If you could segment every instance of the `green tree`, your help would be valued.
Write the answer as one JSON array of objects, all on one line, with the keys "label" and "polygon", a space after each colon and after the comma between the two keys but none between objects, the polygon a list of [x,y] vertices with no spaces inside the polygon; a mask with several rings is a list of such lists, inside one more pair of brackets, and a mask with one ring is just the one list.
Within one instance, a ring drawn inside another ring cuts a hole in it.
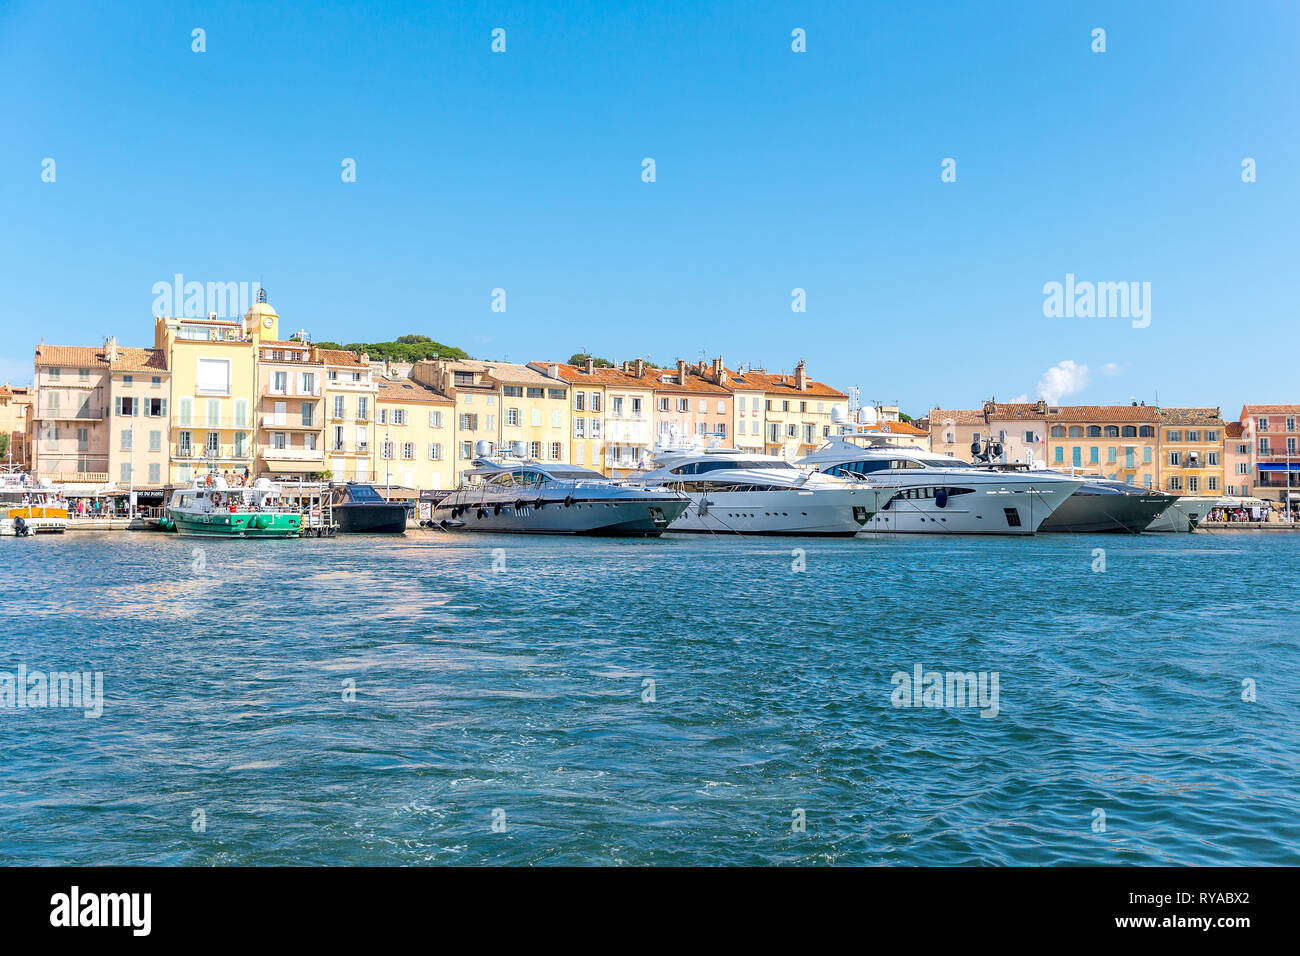
[{"label": "green tree", "polygon": [[0,433],[0,458],[3,458],[7,455],[10,445],[11,436],[7,433]]},{"label": "green tree", "polygon": [[578,366],[584,365],[588,358],[593,359],[594,366],[600,368],[612,368],[614,363],[604,358],[589,355],[588,353],[576,353],[569,358],[568,364]]}]

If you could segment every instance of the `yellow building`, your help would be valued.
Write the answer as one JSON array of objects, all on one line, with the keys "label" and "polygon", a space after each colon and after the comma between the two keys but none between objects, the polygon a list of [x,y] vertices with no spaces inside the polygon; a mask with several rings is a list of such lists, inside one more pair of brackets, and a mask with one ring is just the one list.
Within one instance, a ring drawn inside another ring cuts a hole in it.
[{"label": "yellow building", "polygon": [[264,338],[259,344],[258,377],[258,400],[255,417],[256,437],[256,458],[253,474],[274,479],[309,480],[325,471],[324,363],[308,343],[296,340],[280,341]]},{"label": "yellow building", "polygon": [[166,364],[166,355],[160,350],[122,347],[112,338],[105,343],[104,355],[109,367],[110,405],[106,408],[108,428],[109,480],[116,483],[118,490],[133,490],[138,494],[149,492],[150,505],[162,505],[164,497],[163,491],[169,479],[171,374]]},{"label": "yellow building", "polygon": [[973,461],[971,446],[973,442],[988,439],[990,432],[983,409],[954,409],[932,408],[927,418],[931,449],[935,452],[959,458],[964,461]]},{"label": "yellow building", "polygon": [[531,363],[530,367],[553,378],[557,377],[569,386],[569,459],[571,463],[599,471],[608,476],[621,477],[648,463],[653,447],[652,416],[654,387],[625,363],[620,367],[597,367],[591,358],[582,366],[560,363]]},{"label": "yellow building", "polygon": [[401,486],[416,490],[453,488],[454,401],[431,387],[407,378],[392,380],[382,378],[378,381],[374,482]]},{"label": "yellow building", "polygon": [[1048,431],[1047,452],[1048,467],[1074,469],[1147,488],[1156,487],[1159,418],[1155,408],[1133,404],[1112,406],[1048,406],[1045,420]]},{"label": "yellow building", "polygon": [[172,373],[170,482],[188,483],[193,477],[209,473],[253,474],[255,425],[254,416],[258,393],[257,363],[260,340],[278,341],[278,316],[265,300],[265,292],[259,292],[259,299],[240,320],[214,318],[160,317],[155,320],[155,349],[162,351]]},{"label": "yellow building", "polygon": [[8,442],[0,457],[0,465],[16,471],[27,471],[31,468],[30,441],[32,398],[31,389],[24,386],[13,386],[7,383],[0,387],[0,435],[8,435]]},{"label": "yellow building", "polygon": [[313,347],[311,354],[325,373],[323,385],[326,465],[324,469],[334,481],[371,481],[374,473],[372,437],[377,406],[378,382],[365,354]]},{"label": "yellow building", "polygon": [[479,441],[488,442],[493,453],[497,449],[500,438],[498,420],[500,409],[500,384],[490,375],[488,363],[466,360],[425,360],[416,363],[411,370],[411,378],[449,397],[453,401],[452,441],[453,445],[451,459],[453,485],[461,482],[465,471],[472,468]]},{"label": "yellow building", "polygon": [[[559,375],[558,364],[548,365],[546,375],[529,366],[506,363],[491,363],[489,374],[501,387],[501,427],[499,440],[501,448],[541,462],[560,462],[589,463],[574,459],[570,435],[576,440],[585,436],[596,443],[593,451],[597,460],[589,464],[599,470],[600,444],[603,440],[603,391],[587,392],[587,415],[572,412],[572,429],[569,404],[569,386]],[[599,407],[589,408],[593,394]]]},{"label": "yellow building", "polygon": [[[708,380],[723,385],[735,393],[734,413],[736,418],[737,443],[741,441],[741,422],[750,421],[744,444],[751,445],[753,425],[760,422],[763,432],[763,451],[794,460],[814,452],[833,431],[833,412],[837,407],[847,417],[848,396],[825,383],[808,378],[804,361],[797,362],[793,374],[770,374],[763,370],[743,369],[732,372],[722,367],[722,359],[717,358],[710,369],[700,365],[700,372]],[[751,409],[741,410],[740,397],[760,391],[763,404],[756,417]]]},{"label": "yellow building", "polygon": [[1157,487],[1162,491],[1181,496],[1219,497],[1223,492],[1223,464],[1222,459],[1226,426],[1219,408],[1163,408],[1159,410],[1159,462]]}]

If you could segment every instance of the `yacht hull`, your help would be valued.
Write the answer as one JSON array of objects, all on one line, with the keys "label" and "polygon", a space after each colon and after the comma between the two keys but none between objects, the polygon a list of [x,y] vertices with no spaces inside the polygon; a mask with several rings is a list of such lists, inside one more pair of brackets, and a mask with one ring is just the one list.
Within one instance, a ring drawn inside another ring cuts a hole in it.
[{"label": "yacht hull", "polygon": [[[1063,481],[1040,484],[1029,482],[1004,482],[997,489],[975,486],[969,493],[951,494],[941,506],[939,496],[903,497],[908,493],[917,491],[918,487],[898,486],[893,489],[896,493],[867,524],[865,531],[878,533],[969,534],[1020,536],[1036,534],[1043,522],[1080,486],[1078,482]],[[962,486],[962,477],[952,475],[934,479],[944,486]]]},{"label": "yacht hull", "polygon": [[333,512],[339,533],[352,534],[400,534],[405,532],[407,524],[407,516],[405,504],[349,504],[334,505]]},{"label": "yacht hull", "polygon": [[449,530],[508,533],[656,537],[664,533],[672,522],[686,507],[686,501],[677,497],[572,499],[568,501],[540,499],[509,502],[464,501],[457,495],[450,495],[434,509],[433,520]]},{"label": "yacht hull", "polygon": [[673,533],[695,533],[809,536],[852,536],[862,531],[874,512],[879,496],[866,489],[825,490],[815,491],[791,489],[774,491],[686,493],[691,503],[669,529]]},{"label": "yacht hull", "polygon": [[1082,490],[1072,495],[1040,524],[1039,531],[1046,533],[1141,533],[1155,519],[1173,504],[1174,499],[1166,495],[1087,494]]},{"label": "yacht hull", "polygon": [[1158,516],[1145,529],[1154,532],[1167,532],[1184,533],[1193,531],[1199,523],[1217,503],[1218,497],[1196,497],[1184,496],[1176,499],[1171,507]]}]

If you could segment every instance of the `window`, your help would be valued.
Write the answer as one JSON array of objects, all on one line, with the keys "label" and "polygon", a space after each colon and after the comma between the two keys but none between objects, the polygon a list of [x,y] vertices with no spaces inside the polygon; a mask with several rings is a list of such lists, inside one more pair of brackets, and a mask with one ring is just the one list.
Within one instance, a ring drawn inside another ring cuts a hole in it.
[{"label": "window", "polygon": [[206,411],[205,424],[212,426],[215,425],[220,425],[220,415],[221,403],[219,399],[207,399],[205,402]]},{"label": "window", "polygon": [[1089,464],[1100,464],[1100,448],[1097,446],[1091,446],[1089,450]]},{"label": "window", "polygon": [[1054,449],[1054,459],[1055,463],[1062,464],[1064,463],[1064,451],[1063,446],[1057,445]]},{"label": "window", "polygon": [[365,421],[369,419],[368,396],[359,396],[357,400],[357,420],[361,421]]},{"label": "window", "polygon": [[429,456],[430,460],[441,461],[443,458],[442,444],[434,442],[429,444]]},{"label": "window", "polygon": [[690,408],[689,399],[683,398],[678,400],[678,412],[688,412]]},{"label": "window", "polygon": [[392,410],[392,424],[398,426],[403,426],[407,423],[406,410],[402,408],[396,408]]},{"label": "window", "polygon": [[119,396],[116,400],[116,414],[119,416],[133,416],[139,414],[139,403],[137,399],[130,397],[123,397]]},{"label": "window", "polygon": [[132,448],[132,431],[129,429],[123,429],[120,434],[120,450],[125,451],[130,451]]},{"label": "window", "polygon": [[158,452],[162,450],[162,432],[159,430],[153,430],[149,431],[148,448],[150,452]]},{"label": "window", "polygon": [[247,427],[249,421],[248,412],[248,402],[244,399],[236,399],[234,403],[234,426],[237,428]]},{"label": "window", "polygon": [[1097,438],[1101,437],[1101,427],[1094,425],[1087,428],[1087,436],[1090,438]]},{"label": "window", "polygon": [[1199,477],[1194,475],[1188,477],[1187,483],[1188,491],[1193,492],[1199,492]]},{"label": "window", "polygon": [[344,450],[344,429],[342,425],[335,425],[333,428],[333,435],[331,449],[336,452]]},{"label": "window", "polygon": [[725,414],[725,404],[724,400],[718,400],[717,403],[717,410],[716,408],[718,414]]},{"label": "window", "polygon": [[56,368],[49,368],[47,374],[49,382],[56,382],[60,381],[60,369]]},{"label": "window", "polygon": [[641,413],[641,404],[642,400],[638,397],[634,397],[632,400],[632,414],[638,417]]},{"label": "window", "polygon": [[179,431],[178,436],[177,451],[178,457],[190,457],[192,454],[192,433],[189,431]]},{"label": "window", "polygon": [[393,443],[389,441],[384,441],[381,445],[381,459],[390,460],[393,458]]},{"label": "window", "polygon": [[543,398],[545,393],[544,389],[540,387],[526,387],[526,396],[529,398]]},{"label": "window", "polygon": [[558,442],[553,442],[551,445],[551,458],[555,461],[562,461],[562,445]]},{"label": "window", "polygon": [[439,410],[430,410],[429,415],[429,426],[432,428],[439,428],[443,427],[443,413]]},{"label": "window", "polygon": [[612,413],[614,417],[621,417],[623,413],[624,401],[622,396],[614,396],[612,399]]},{"label": "window", "polygon": [[310,395],[314,394],[315,390],[315,373],[300,373],[301,394]]},{"label": "window", "polygon": [[1144,487],[1148,489],[1153,489],[1153,479],[1151,474],[1148,473],[1143,476]]},{"label": "window", "polygon": [[205,452],[208,457],[214,457],[219,454],[220,444],[220,437],[219,432],[213,431],[206,432]]},{"label": "window", "polygon": [[1296,419],[1293,417],[1288,417],[1285,421],[1285,431],[1296,431]]},{"label": "window", "polygon": [[1219,434],[1217,430],[1206,430],[1206,442],[1217,442],[1219,439]]},{"label": "window", "polygon": [[1218,452],[1214,451],[1207,452],[1207,464],[1210,466],[1217,466],[1219,463],[1219,457]]},{"label": "window", "polygon": [[1213,476],[1207,476],[1206,483],[1207,481],[1207,490],[1214,491],[1218,491],[1218,479]]},{"label": "window", "polygon": [[333,404],[333,418],[338,419],[345,419],[345,396],[339,395],[334,397]]},{"label": "window", "polygon": [[286,448],[285,433],[281,432],[274,432],[271,436],[271,447],[276,450],[282,450]]},{"label": "window", "polygon": [[167,401],[165,398],[147,398],[143,400],[144,410],[144,414],[148,417],[165,417]]},{"label": "window", "polygon": [[314,433],[310,433],[304,436],[304,445],[305,449],[313,451],[317,450],[317,437]]},{"label": "window", "polygon": [[406,460],[413,460],[415,456],[415,445],[411,442],[407,442],[402,444],[402,458]]},{"label": "window", "polygon": [[507,408],[505,411],[505,417],[504,424],[508,427],[517,427],[519,424],[519,409],[515,408]]},{"label": "window", "polygon": [[1117,464],[1117,450],[1113,445],[1107,448],[1107,462],[1110,464]]},{"label": "window", "polygon": [[160,463],[150,463],[148,466],[148,483],[152,485],[156,485],[161,483],[160,467]]},{"label": "window", "polygon": [[122,375],[122,385],[129,386],[133,384],[133,375]]},{"label": "window", "polygon": [[1173,491],[1177,491],[1181,490],[1182,484],[1182,480],[1180,476],[1170,476],[1168,483],[1169,490]]},{"label": "window", "polygon": [[1069,429],[1069,437],[1074,438],[1083,437],[1083,429],[1079,426],[1071,426]]},{"label": "window", "polygon": [[562,427],[562,413],[560,409],[552,409],[552,428]]},{"label": "window", "polygon": [[[600,412],[602,409],[602,398],[600,393],[592,391],[590,399],[590,410],[594,412]],[[563,398],[563,392],[559,390],[551,390],[550,398]]]},{"label": "window", "polygon": [[1259,454],[1264,455],[1270,455],[1270,450],[1269,439],[1266,437],[1262,437],[1258,439],[1258,446]]},{"label": "window", "polygon": [[459,426],[460,430],[477,430],[478,424],[478,414],[462,413],[459,416]]},{"label": "window", "polygon": [[310,402],[303,402],[300,407],[301,419],[301,423],[303,427],[313,427],[314,404]]},{"label": "window", "polygon": [[586,418],[575,417],[573,421],[573,438],[585,438],[586,434],[585,430]]},{"label": "window", "polygon": [[1120,437],[1120,432],[1118,426],[1110,425],[1104,427],[1104,437],[1111,438],[1116,438]]},{"label": "window", "polygon": [[388,410],[385,408],[380,408],[378,412],[377,424],[388,424]]},{"label": "window", "polygon": [[1189,430],[1187,433],[1187,442],[1200,442],[1200,434],[1199,430]]},{"label": "window", "polygon": [[1136,467],[1135,462],[1135,449],[1130,446],[1124,448],[1125,454],[1125,467],[1128,469],[1132,469]]},{"label": "window", "polygon": [[1060,438],[1065,437],[1065,431],[1063,426],[1052,426],[1051,433],[1051,437],[1056,438]]},{"label": "window", "polygon": [[89,373],[89,369],[85,368],[80,368],[78,372],[79,381],[84,382],[88,382],[90,377]]},{"label": "window", "polygon": [[229,359],[218,359],[198,358],[197,362],[196,375],[196,393],[204,394],[228,395],[230,391],[231,363]]},{"label": "window", "polygon": [[473,459],[472,443],[468,441],[461,442],[461,459]]},{"label": "window", "polygon": [[534,427],[541,426],[541,409],[537,408],[533,408],[531,411],[531,422]]},{"label": "window", "polygon": [[1257,431],[1264,432],[1268,430],[1268,417],[1257,417]]},{"label": "window", "polygon": [[503,386],[503,393],[504,397],[523,397],[523,389],[519,386],[505,385],[507,386]]},{"label": "window", "polygon": [[1143,451],[1143,460],[1144,464],[1150,464],[1152,461],[1152,450],[1150,446],[1144,446]]},{"label": "window", "polygon": [[529,456],[535,460],[541,458],[542,450],[541,442],[534,441],[529,444]]},{"label": "window", "polygon": [[1182,440],[1181,435],[1181,431],[1175,430],[1169,430],[1167,433],[1167,440],[1171,442],[1179,442]]},{"label": "window", "polygon": [[1290,456],[1295,456],[1297,452],[1297,441],[1295,437],[1288,437],[1286,440],[1286,444],[1287,454]]},{"label": "window", "polygon": [[670,410],[670,400],[665,397],[658,399],[658,407],[660,411],[666,412]]},{"label": "window", "polygon": [[1172,466],[1179,466],[1181,463],[1181,453],[1177,451],[1169,452],[1169,464]]},{"label": "window", "polygon": [[1082,463],[1082,448],[1079,446],[1073,446],[1072,451],[1072,463],[1074,467],[1080,467]]},{"label": "window", "polygon": [[283,371],[274,371],[272,377],[272,392],[282,394],[287,390],[287,373]]},{"label": "window", "polygon": [[120,481],[123,483],[129,483],[132,479],[132,470],[129,462],[123,462],[120,466]]},{"label": "window", "polygon": [[601,419],[593,418],[590,421],[590,437],[594,439],[600,439],[602,436],[602,426]]}]

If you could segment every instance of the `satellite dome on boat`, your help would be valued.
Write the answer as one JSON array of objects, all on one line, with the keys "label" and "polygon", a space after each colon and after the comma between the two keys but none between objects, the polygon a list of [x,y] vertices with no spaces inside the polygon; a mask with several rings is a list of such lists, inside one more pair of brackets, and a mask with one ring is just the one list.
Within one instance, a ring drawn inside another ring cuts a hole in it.
[{"label": "satellite dome on boat", "polygon": [[524,458],[527,450],[525,442],[521,441],[515,441],[512,445],[513,453],[520,458]]},{"label": "satellite dome on boat", "polygon": [[844,424],[848,422],[848,416],[846,410],[841,406],[837,405],[832,408],[831,415],[832,424]]},{"label": "satellite dome on boat", "polygon": [[492,451],[492,443],[487,440],[478,440],[475,445],[475,452],[477,456],[482,457],[490,455]]}]

